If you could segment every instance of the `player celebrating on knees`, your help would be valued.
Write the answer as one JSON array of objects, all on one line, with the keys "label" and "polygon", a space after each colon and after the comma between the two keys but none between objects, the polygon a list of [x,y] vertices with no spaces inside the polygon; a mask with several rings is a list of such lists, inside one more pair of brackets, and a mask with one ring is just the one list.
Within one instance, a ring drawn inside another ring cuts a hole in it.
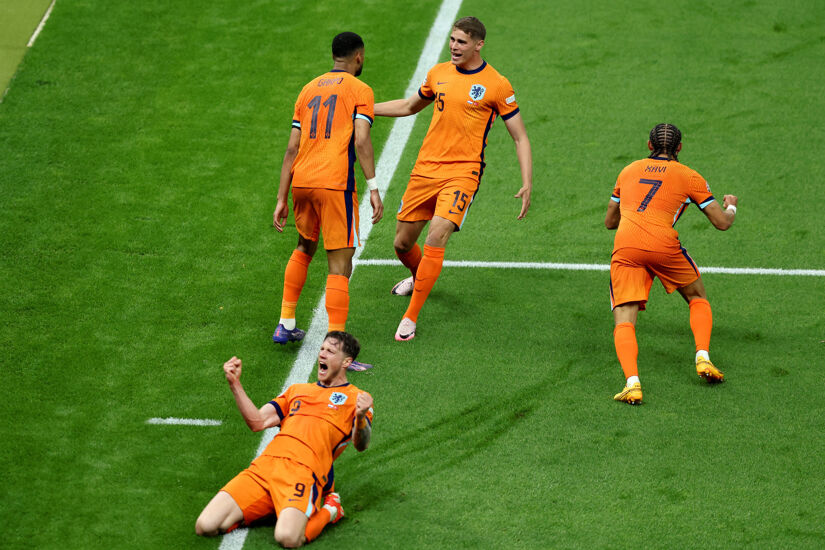
[{"label": "player celebrating on knees", "polygon": [[[488,134],[496,118],[500,116],[514,141],[522,179],[521,186],[515,197],[522,200],[518,219],[522,219],[529,209],[532,186],[532,162],[531,149],[524,124],[509,81],[483,60],[480,54],[487,33],[484,26],[476,17],[465,17],[455,21],[450,37],[450,61],[433,66],[418,92],[409,98],[375,104],[375,115],[397,117],[416,114],[429,104],[434,103],[432,118],[399,208],[394,243],[395,252],[403,264],[410,269],[412,276],[398,283],[392,290],[393,295],[413,295],[396,332],[395,339],[400,342],[414,338],[419,313],[441,271],[446,243],[453,232],[460,230],[477,191],[485,168],[484,151]],[[423,252],[416,242],[428,221],[430,223]]]},{"label": "player celebrating on knees", "polygon": [[332,464],[351,440],[358,451],[365,451],[370,441],[373,413],[371,396],[347,382],[346,368],[356,357],[361,347],[356,339],[346,332],[332,331],[327,334],[318,356],[318,383],[294,384],[278,397],[258,409],[244,391],[240,381],[242,362],[235,356],[224,364],[224,372],[240,412],[250,429],[255,432],[278,426],[280,430],[258,458],[220,490],[206,506],[196,521],[196,534],[204,536],[212,536],[227,532],[242,524],[273,515],[277,517],[274,535],[277,542],[284,547],[297,547],[316,538],[327,524],[339,521],[345,515],[337,493],[329,493],[321,504],[324,491],[333,485]]},{"label": "player celebrating on knees", "polygon": [[610,269],[610,297],[615,321],[614,336],[615,349],[626,379],[626,387],[613,399],[631,404],[640,404],[643,399],[637,364],[638,347],[635,332],[635,324],[639,310],[644,310],[654,277],[658,277],[668,294],[677,289],[689,305],[690,323],[696,346],[695,364],[698,375],[710,383],[724,382],[724,374],[711,363],[708,353],[712,326],[712,312],[698,268],[681,244],[673,226],[690,203],[696,204],[717,229],[724,231],[732,225],[736,213],[737,196],[724,194],[722,208],[714,198],[706,181],[697,172],[678,162],[678,154],[681,149],[681,132],[671,124],[659,124],[651,130],[648,143],[651,155],[624,168],[619,175],[607,211],[604,225],[609,229],[617,229]]},{"label": "player celebrating on knees", "polygon": [[280,344],[301,340],[306,332],[296,328],[295,313],[298,301],[307,276],[308,267],[317,248],[319,235],[322,228],[329,269],[326,287],[326,308],[329,319],[328,330],[344,330],[349,312],[349,295],[348,284],[355,247],[359,244],[359,218],[354,166],[356,153],[368,186],[373,213],[372,222],[377,223],[383,215],[383,206],[375,181],[374,156],[370,133],[373,120],[374,98],[370,87],[356,78],[361,74],[364,62],[364,44],[360,36],[351,32],[344,32],[334,38],[332,44],[333,69],[306,84],[296,101],[291,131],[282,166],[276,208],[273,214],[273,225],[281,233],[289,212],[288,196],[291,185],[298,243],[285,268],[281,317],[272,341]]}]

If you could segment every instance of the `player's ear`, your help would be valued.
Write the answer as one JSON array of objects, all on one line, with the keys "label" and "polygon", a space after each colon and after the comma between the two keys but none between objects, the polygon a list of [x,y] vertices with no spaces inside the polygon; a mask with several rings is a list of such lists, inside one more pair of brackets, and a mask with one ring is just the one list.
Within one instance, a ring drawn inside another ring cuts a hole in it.
[{"label": "player's ear", "polygon": [[347,356],[342,363],[343,366],[345,370],[352,364],[353,360],[353,358],[349,356]]},{"label": "player's ear", "polygon": [[[651,141],[649,140],[648,139],[647,145],[650,151],[653,151],[653,146]],[[681,147],[681,144],[680,145]]]},{"label": "player's ear", "polygon": [[477,42],[475,48],[476,51],[480,51],[484,44],[484,40],[482,39]]},{"label": "player's ear", "polygon": [[682,143],[678,143],[680,144],[677,147],[676,152],[679,153],[681,151],[682,147]]}]

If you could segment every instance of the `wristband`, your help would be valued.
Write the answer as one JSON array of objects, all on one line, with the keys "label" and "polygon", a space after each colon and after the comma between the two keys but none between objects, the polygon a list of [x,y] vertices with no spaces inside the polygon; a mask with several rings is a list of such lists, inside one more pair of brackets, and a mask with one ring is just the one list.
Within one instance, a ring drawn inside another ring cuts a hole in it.
[{"label": "wristband", "polygon": [[370,191],[375,190],[379,189],[378,188],[376,181],[377,178],[373,177],[374,178],[368,179],[366,181],[367,186]]},{"label": "wristband", "polygon": [[737,211],[737,207],[734,205],[728,205],[725,210],[728,211],[732,211],[734,214],[735,215]]}]

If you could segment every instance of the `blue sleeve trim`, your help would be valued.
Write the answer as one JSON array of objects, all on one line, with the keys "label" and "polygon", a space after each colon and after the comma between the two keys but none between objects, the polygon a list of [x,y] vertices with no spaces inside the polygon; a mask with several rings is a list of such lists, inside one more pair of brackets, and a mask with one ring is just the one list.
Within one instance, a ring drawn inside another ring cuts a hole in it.
[{"label": "blue sleeve trim", "polygon": [[354,118],[357,119],[361,119],[367,121],[372,127],[373,123],[373,119],[368,116],[363,114],[357,113]]},{"label": "blue sleeve trim", "polygon": [[301,126],[300,121],[296,120],[293,120],[292,123],[292,127],[300,130],[301,128]]},{"label": "blue sleeve trim", "polygon": [[285,416],[283,412],[278,404],[275,400],[273,400],[268,403],[272,404],[275,408],[276,412],[281,420],[283,420]]},{"label": "blue sleeve trim", "polygon": [[711,195],[708,199],[698,205],[701,210],[703,210],[710,204],[714,202],[715,202],[715,198]]},{"label": "blue sleeve trim", "polygon": [[435,99],[435,93],[431,96],[427,96],[423,93],[421,88],[419,88],[418,91],[419,96],[423,99],[428,100],[426,101],[431,101]]},{"label": "blue sleeve trim", "polygon": [[611,195],[611,200],[617,203],[620,203],[620,198],[614,195]]},{"label": "blue sleeve trim", "polygon": [[507,114],[503,115],[501,115],[502,120],[507,120],[519,113],[520,109],[516,108],[515,110]]}]

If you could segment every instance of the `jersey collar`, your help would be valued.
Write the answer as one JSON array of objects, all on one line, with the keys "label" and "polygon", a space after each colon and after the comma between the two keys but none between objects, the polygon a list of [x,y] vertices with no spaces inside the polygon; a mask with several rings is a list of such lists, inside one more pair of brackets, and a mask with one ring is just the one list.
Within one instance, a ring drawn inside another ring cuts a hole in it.
[{"label": "jersey collar", "polygon": [[340,385],[334,386],[325,386],[320,383],[320,381],[316,381],[316,385],[322,388],[328,389],[331,388],[335,388],[344,387],[350,385],[349,381],[345,383]]},{"label": "jersey collar", "polygon": [[330,73],[339,72],[347,72],[346,70],[342,69],[333,69],[329,71]]},{"label": "jersey collar", "polygon": [[483,70],[487,65],[486,61],[483,60],[482,64],[477,68],[472,70],[466,70],[456,66],[455,67],[458,72],[462,74],[475,74]]}]

